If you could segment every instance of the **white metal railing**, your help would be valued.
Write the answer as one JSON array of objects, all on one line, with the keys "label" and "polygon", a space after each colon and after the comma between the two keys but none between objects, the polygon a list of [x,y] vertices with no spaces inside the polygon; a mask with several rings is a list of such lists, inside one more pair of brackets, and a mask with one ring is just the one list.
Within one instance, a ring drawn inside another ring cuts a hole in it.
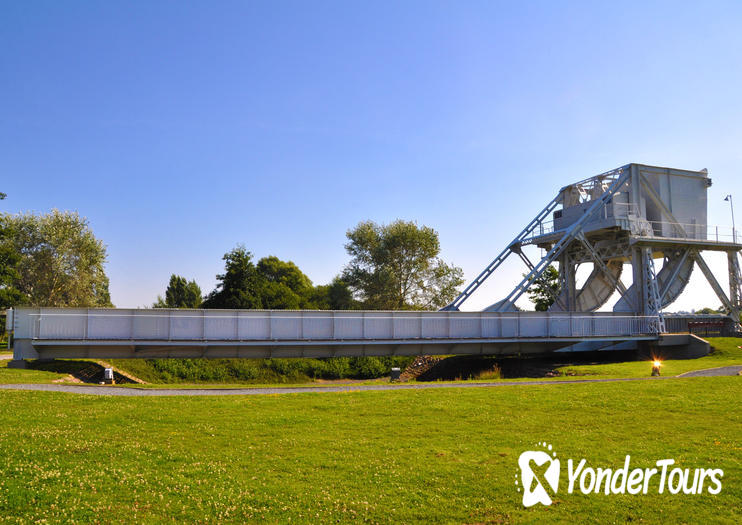
[{"label": "white metal railing", "polygon": [[[740,233],[734,228],[726,226],[707,225],[696,223],[684,223],[665,221],[651,221],[640,218],[635,215],[629,215],[628,210],[636,205],[618,202],[613,205],[627,206],[627,213],[611,214],[608,207],[604,208],[602,214],[603,218],[623,219],[636,222],[639,226],[648,226],[652,230],[646,232],[647,235],[672,239],[684,239],[707,240],[718,242],[738,243]],[[544,235],[550,234],[556,231],[553,220],[541,222],[529,237],[522,241],[527,242]],[[685,233],[685,237],[679,230]]]},{"label": "white metal railing", "polygon": [[[717,242],[737,242],[737,231],[731,227],[706,225],[694,223],[680,223],[665,221],[645,221],[652,226],[654,235],[665,238],[669,238],[682,239],[687,238],[701,240],[709,240]],[[678,228],[685,232],[687,237],[683,237]]]},{"label": "white metal railing", "polygon": [[333,342],[390,340],[401,341],[417,341],[474,339],[626,337],[653,334],[656,317],[617,315],[608,313],[578,314],[523,312],[436,312],[314,311],[254,311],[242,310],[230,312],[219,310],[133,310],[99,309],[83,310],[21,309],[16,311],[17,321],[16,338],[43,340],[215,341],[259,341],[270,342],[293,341],[324,341]]},{"label": "white metal railing", "polygon": [[544,222],[540,223],[539,228],[536,229],[533,234],[530,238],[538,237],[539,236],[552,233],[555,231],[554,220],[544,221]]}]

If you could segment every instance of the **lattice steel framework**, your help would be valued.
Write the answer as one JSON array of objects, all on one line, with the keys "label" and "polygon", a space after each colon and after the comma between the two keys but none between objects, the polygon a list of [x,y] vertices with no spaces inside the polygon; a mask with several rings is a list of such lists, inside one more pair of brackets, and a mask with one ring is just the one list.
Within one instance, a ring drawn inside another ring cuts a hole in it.
[{"label": "lattice steel framework", "polygon": [[[546,270],[552,263],[559,267],[560,294],[554,294],[550,311],[577,312],[594,311],[603,306],[616,291],[620,295],[613,311],[656,317],[656,332],[665,331],[662,311],[684,291],[695,265],[700,268],[732,319],[738,324],[742,305],[742,281],[738,253],[742,247],[731,234],[728,240],[719,228],[709,229],[706,224],[707,188],[712,184],[706,171],[693,171],[630,164],[564,187],[445,310],[456,310],[514,253],[523,261],[528,271],[520,282],[502,299],[485,310],[502,312],[516,310],[515,302],[544,276]],[[726,251],[728,258],[730,293],[728,297],[701,256],[704,250]],[[545,249],[545,255],[536,262],[531,261],[522,249],[530,244]],[[590,262],[594,268],[580,288],[576,281],[577,267]],[[628,288],[621,279],[625,263],[632,266],[632,284]],[[661,271],[654,270],[656,258],[664,259]]]}]

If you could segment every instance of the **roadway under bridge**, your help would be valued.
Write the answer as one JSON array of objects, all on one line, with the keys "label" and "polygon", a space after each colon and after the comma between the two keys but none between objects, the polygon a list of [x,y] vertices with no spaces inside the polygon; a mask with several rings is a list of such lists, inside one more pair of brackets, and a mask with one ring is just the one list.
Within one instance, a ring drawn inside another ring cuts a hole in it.
[{"label": "roadway under bridge", "polygon": [[14,360],[68,358],[243,358],[469,354],[506,355],[541,353],[563,349],[598,349],[624,345],[658,344],[685,345],[689,336],[657,335],[655,318],[612,313],[406,311],[294,311],[238,310],[17,308],[9,312],[8,325],[12,327]]}]

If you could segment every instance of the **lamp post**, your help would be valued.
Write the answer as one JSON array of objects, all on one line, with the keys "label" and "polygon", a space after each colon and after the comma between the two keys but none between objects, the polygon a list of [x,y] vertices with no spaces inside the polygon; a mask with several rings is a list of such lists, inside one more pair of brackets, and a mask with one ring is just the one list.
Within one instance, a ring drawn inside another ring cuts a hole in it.
[{"label": "lamp post", "polygon": [[726,196],[724,200],[729,202],[730,204],[732,220],[732,226],[733,242],[736,243],[736,231],[734,215],[732,194],[730,194]]}]

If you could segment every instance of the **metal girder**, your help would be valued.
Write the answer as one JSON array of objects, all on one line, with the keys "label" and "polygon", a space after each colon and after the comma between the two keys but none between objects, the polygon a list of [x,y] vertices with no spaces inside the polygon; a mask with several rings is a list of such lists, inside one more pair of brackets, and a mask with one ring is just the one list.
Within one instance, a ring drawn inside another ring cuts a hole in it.
[{"label": "metal girder", "polygon": [[[592,250],[602,261],[613,259],[630,259],[631,255],[631,250],[628,239],[614,240],[610,244],[598,245],[591,243]],[[576,263],[592,262],[594,256],[590,251],[581,244],[575,243],[568,249],[572,260]]]},{"label": "metal girder", "polygon": [[730,312],[735,323],[735,327],[739,330],[740,324],[740,312],[742,309],[742,275],[736,251],[727,251],[730,291],[730,301],[732,308]]},{"label": "metal girder", "polygon": [[528,268],[530,270],[534,269],[533,268],[533,264],[532,263],[519,247],[513,250],[514,251],[519,255],[519,256],[524,263]]},{"label": "metal girder", "polygon": [[613,275],[593,247],[587,240],[583,233],[581,231],[577,236],[577,238],[589,253],[594,264],[598,265],[606,277],[611,283],[627,301],[634,306],[630,298],[627,294],[627,289],[620,279],[615,279]]},{"label": "metal girder", "polygon": [[691,255],[701,270],[722,304],[730,313],[735,309],[729,299],[709,268],[702,256],[697,252],[693,252]]},{"label": "metal girder", "polygon": [[728,259],[730,290],[730,300],[733,305],[739,307],[742,303],[742,277],[740,274],[740,268],[736,252],[729,251],[727,255]]},{"label": "metal girder", "polygon": [[644,304],[646,309],[644,313],[648,316],[656,316],[656,321],[653,322],[653,327],[656,328],[657,333],[664,333],[666,330],[664,319],[661,310],[661,302],[651,248],[642,248],[642,262],[643,288]]},{"label": "metal girder", "polygon": [[576,273],[576,266],[566,248],[563,253],[559,255],[558,259],[560,274],[560,294],[564,294],[566,304],[564,309],[568,311],[572,311],[576,309],[577,300]]},{"label": "metal girder", "polygon": [[551,249],[531,271],[510,293],[502,302],[503,306],[509,303],[515,303],[543,273],[569,245],[582,230],[583,225],[600,209],[604,206],[609,199],[624,185],[631,175],[630,171],[622,172],[614,182],[613,182],[607,191],[602,194],[600,198],[596,199],[580,218],[575,221],[566,231],[564,235],[557,241]]},{"label": "metal girder", "polygon": [[559,193],[508,245],[464,290],[457,298],[441,310],[446,311],[457,310],[492,273],[503,263],[512,252],[512,248],[520,244],[522,240],[528,237],[538,226],[543,224],[543,222],[560,203],[561,193]]}]

